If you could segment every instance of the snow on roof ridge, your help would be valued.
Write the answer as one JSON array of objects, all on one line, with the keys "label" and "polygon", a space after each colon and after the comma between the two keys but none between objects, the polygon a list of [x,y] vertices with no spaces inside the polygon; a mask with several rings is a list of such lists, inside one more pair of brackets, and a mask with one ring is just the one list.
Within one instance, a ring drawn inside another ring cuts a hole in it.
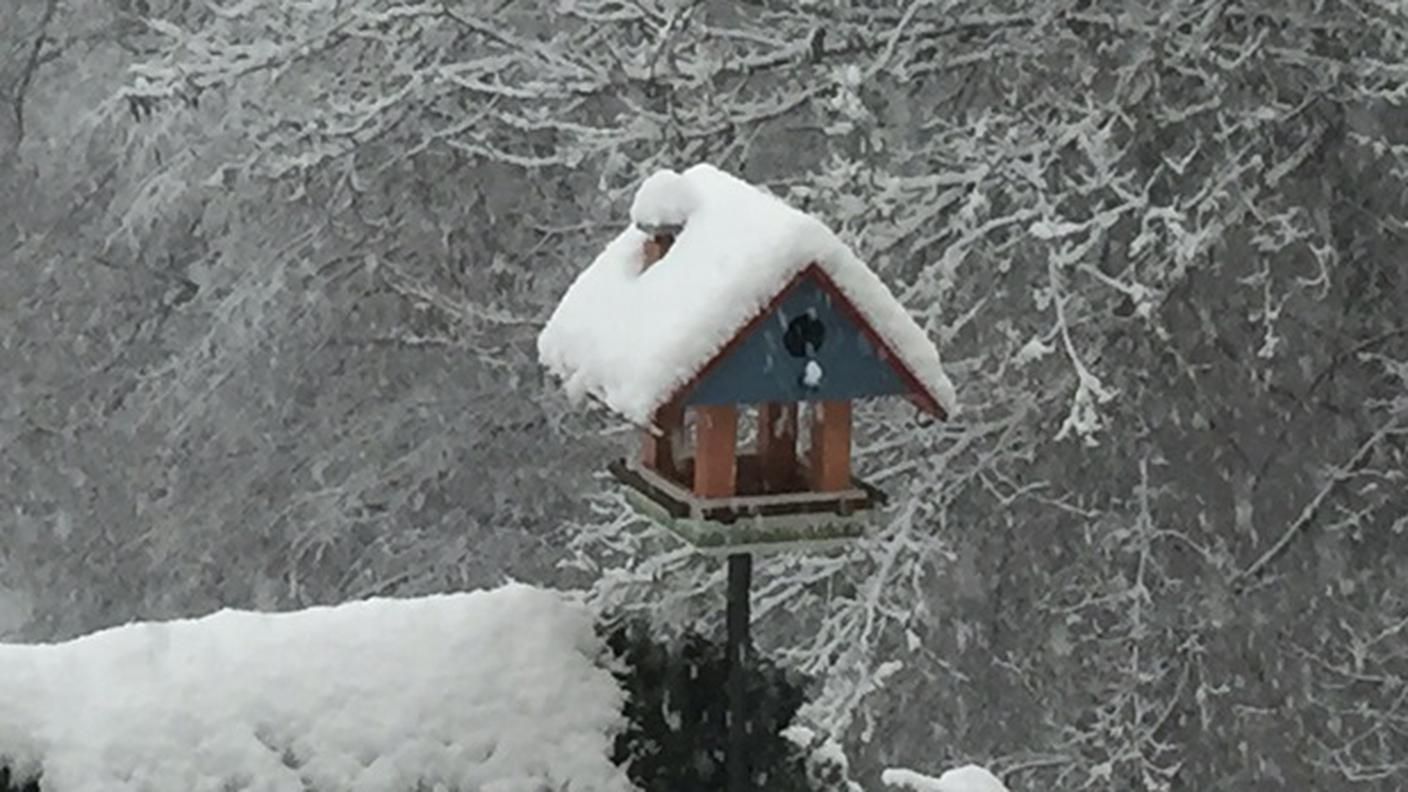
[{"label": "snow on roof ridge", "polygon": [[[684,218],[683,227],[666,255],[644,272],[640,250],[648,234],[633,225],[621,231],[571,285],[539,337],[539,359],[559,379],[573,399],[596,398],[633,423],[648,424],[655,410],[691,381],[750,320],[756,317],[793,278],[814,262],[822,269],[940,406],[951,415],[957,409],[954,388],[942,369],[936,347],[884,284],[822,221],[787,204],[782,198],[703,162],[681,173],[660,170],[645,180],[632,205],[633,222],[650,225]],[[688,188],[684,197],[670,189]]]},{"label": "snow on roof ridge", "polygon": [[672,170],[664,169],[655,172],[644,180],[638,189],[631,207],[630,214],[633,223],[644,231],[652,227],[685,226],[689,216],[698,206],[700,197],[686,177]]},{"label": "snow on roof ridge", "polygon": [[7,712],[0,720],[0,756],[22,777],[42,770],[44,792],[124,792],[245,788],[283,792],[429,788],[506,789],[551,787],[625,792],[632,786],[611,760],[613,735],[622,725],[622,691],[609,671],[595,662],[602,647],[588,610],[562,593],[513,584],[494,590],[402,600],[378,599],[280,614],[222,611],[199,619],[125,625],[56,645],[0,645],[0,695]]}]

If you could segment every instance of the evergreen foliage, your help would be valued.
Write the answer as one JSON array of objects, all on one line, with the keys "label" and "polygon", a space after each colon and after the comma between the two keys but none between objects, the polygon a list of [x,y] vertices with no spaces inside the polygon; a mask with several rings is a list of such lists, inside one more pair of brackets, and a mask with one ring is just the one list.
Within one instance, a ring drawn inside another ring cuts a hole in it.
[{"label": "evergreen foliage", "polygon": [[[613,628],[607,643],[622,664],[617,674],[628,695],[626,710],[629,725],[616,741],[616,761],[627,764],[630,777],[645,792],[714,792],[726,788],[727,706],[726,686],[729,670],[725,642],[693,633],[660,641],[643,622],[621,623]],[[822,788],[809,778],[803,751],[781,735],[804,700],[803,679],[756,655],[747,677],[752,733],[750,760],[757,788],[785,792],[819,792]]]}]

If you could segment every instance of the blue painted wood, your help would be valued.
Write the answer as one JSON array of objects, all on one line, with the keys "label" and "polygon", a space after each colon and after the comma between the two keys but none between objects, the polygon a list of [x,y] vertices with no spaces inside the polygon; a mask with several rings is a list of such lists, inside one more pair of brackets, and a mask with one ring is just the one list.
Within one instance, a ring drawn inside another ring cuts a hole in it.
[{"label": "blue painted wood", "polygon": [[[711,367],[683,397],[686,404],[707,404],[846,400],[908,393],[908,389],[894,368],[841,306],[833,305],[833,296],[811,276],[806,277],[743,339]],[[809,362],[819,367],[820,380],[809,384],[807,372]]]}]

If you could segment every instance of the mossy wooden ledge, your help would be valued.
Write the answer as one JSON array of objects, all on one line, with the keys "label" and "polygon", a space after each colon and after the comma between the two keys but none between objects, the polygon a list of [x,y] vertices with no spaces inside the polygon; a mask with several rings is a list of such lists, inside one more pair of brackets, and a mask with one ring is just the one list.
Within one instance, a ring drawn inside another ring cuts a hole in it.
[{"label": "mossy wooden ledge", "polygon": [[793,492],[708,498],[699,496],[687,488],[628,458],[608,464],[609,471],[624,486],[628,502],[638,513],[664,527],[704,553],[725,555],[742,552],[764,552],[804,548],[821,549],[849,543],[865,535],[870,511],[886,502],[883,492],[854,477],[849,488],[828,492]]}]

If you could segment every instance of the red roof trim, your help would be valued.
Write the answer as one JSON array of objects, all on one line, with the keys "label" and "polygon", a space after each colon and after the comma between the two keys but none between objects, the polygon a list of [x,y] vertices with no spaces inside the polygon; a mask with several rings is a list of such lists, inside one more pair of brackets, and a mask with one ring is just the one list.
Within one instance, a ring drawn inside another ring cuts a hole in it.
[{"label": "red roof trim", "polygon": [[948,416],[936,397],[922,383],[904,361],[874,329],[864,316],[824,270],[815,263],[810,263],[780,290],[757,315],[751,319],[692,377],[663,402],[668,404],[680,398],[691,389],[721,360],[730,353],[796,288],[809,277],[815,278],[822,289],[838,302],[842,311],[852,319],[909,388],[908,396],[921,408],[946,420]]}]

